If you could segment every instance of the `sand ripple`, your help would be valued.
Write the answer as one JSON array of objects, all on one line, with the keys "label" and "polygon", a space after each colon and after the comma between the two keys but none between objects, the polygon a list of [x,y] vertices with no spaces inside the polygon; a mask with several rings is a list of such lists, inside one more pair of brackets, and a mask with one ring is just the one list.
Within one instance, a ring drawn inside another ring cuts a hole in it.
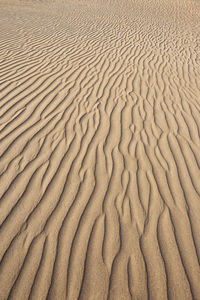
[{"label": "sand ripple", "polygon": [[199,28],[200,8],[198,1],[184,0],[119,1],[115,0],[51,2],[0,2],[0,195],[0,299],[103,300],[144,299],[159,300],[171,299],[176,300],[200,299],[200,130],[200,32]]}]

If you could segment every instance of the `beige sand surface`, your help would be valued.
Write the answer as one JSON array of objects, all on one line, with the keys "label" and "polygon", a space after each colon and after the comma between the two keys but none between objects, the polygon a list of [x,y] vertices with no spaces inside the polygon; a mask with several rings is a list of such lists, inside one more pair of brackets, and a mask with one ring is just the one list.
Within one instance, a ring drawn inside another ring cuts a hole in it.
[{"label": "beige sand surface", "polygon": [[199,0],[73,0],[37,1],[0,0],[0,7],[0,234],[0,299],[28,300],[78,300],[183,300],[200,299],[200,4]]}]

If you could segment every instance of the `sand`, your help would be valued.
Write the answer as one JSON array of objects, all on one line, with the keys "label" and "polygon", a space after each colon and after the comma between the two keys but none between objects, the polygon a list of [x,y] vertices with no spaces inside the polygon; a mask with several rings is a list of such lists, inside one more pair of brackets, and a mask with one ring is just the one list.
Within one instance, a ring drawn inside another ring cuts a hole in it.
[{"label": "sand", "polygon": [[14,0],[0,0],[0,214],[0,299],[28,300],[73,300],[77,299],[88,300],[181,300],[200,299],[200,2],[196,0],[109,0],[22,1]]}]

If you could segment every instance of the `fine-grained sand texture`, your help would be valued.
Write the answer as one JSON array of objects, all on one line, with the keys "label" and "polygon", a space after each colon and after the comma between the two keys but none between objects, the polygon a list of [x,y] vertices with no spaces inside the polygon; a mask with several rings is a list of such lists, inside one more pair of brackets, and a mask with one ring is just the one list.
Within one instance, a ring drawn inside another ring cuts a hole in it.
[{"label": "fine-grained sand texture", "polygon": [[2,0],[0,6],[0,215],[0,299],[26,300],[167,300],[200,300],[200,2],[196,0],[96,0],[34,1]]}]

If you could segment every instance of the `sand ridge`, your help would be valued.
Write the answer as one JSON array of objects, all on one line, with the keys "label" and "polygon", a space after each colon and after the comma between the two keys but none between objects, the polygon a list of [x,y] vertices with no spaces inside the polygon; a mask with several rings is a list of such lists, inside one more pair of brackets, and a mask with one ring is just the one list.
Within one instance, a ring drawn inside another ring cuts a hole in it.
[{"label": "sand ridge", "polygon": [[200,6],[198,1],[162,0],[141,1],[137,0],[84,1],[10,1],[0,1],[0,213],[0,299],[46,299],[121,300],[125,299],[178,300],[200,299],[200,216],[200,60],[200,32],[199,28]]}]

